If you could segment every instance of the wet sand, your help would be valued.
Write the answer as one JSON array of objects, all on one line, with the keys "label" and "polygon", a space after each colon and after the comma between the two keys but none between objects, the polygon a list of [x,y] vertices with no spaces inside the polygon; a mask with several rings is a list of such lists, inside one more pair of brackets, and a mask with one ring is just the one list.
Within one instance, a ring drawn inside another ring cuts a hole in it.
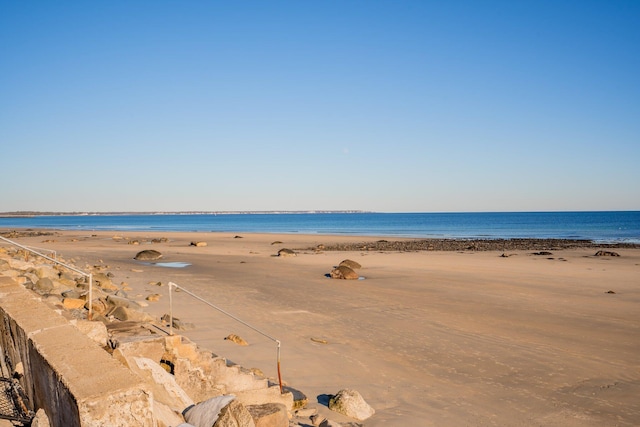
[{"label": "wet sand", "polygon": [[[57,251],[64,259],[72,259],[79,268],[104,264],[113,275],[113,283],[126,282],[133,290],[127,293],[142,300],[150,293],[163,294],[159,302],[150,302],[146,310],[158,317],[169,311],[168,282],[172,281],[282,341],[282,375],[285,382],[308,395],[311,405],[337,422],[348,420],[322,406],[326,396],[345,388],[357,389],[377,413],[363,425],[367,426],[640,426],[640,249],[615,248],[620,257],[595,257],[595,248],[553,249],[550,255],[534,255],[532,250],[381,251],[348,246],[381,239],[337,236],[214,233],[62,232],[53,235],[14,238],[21,244]],[[248,368],[259,368],[269,377],[277,377],[275,343],[185,294],[177,292],[174,296],[174,316],[197,327],[183,334],[210,350]],[[360,262],[362,280],[346,281],[329,279],[324,276],[344,258]],[[149,248],[162,252],[162,262],[191,264],[179,269],[133,260],[136,252]],[[251,344],[245,348],[223,339],[232,332],[244,338]],[[282,247],[297,251],[296,257],[275,257]],[[207,247],[190,246],[191,241],[206,241]],[[350,250],[325,250],[339,244]],[[151,244],[164,236],[168,241]]]}]

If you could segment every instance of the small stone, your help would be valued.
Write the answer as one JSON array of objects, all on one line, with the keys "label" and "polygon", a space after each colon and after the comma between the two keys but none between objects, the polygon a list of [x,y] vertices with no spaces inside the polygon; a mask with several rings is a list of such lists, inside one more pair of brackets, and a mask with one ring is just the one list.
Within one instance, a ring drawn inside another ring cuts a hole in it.
[{"label": "small stone", "polygon": [[620,256],[617,252],[600,250],[595,253],[595,256],[605,256],[618,257]]},{"label": "small stone", "polygon": [[152,302],[156,302],[160,300],[161,296],[161,294],[151,294],[146,297],[146,300]]},{"label": "small stone", "polygon": [[235,334],[231,334],[224,338],[224,340],[228,340],[233,342],[239,345],[243,346],[247,346],[248,344],[244,339],[239,336]]},{"label": "small stone", "polygon": [[205,247],[207,246],[207,242],[201,241],[192,241],[190,244],[190,246],[201,247]]}]

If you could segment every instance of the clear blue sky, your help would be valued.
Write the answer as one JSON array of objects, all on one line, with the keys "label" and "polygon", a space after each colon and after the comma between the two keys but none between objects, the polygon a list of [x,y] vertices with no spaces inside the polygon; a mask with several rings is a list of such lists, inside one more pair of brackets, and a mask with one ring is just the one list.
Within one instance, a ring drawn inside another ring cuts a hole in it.
[{"label": "clear blue sky", "polygon": [[352,209],[399,212],[585,210],[640,210],[640,1],[395,1],[16,1],[0,0],[0,130],[1,164],[0,211],[139,211]]}]

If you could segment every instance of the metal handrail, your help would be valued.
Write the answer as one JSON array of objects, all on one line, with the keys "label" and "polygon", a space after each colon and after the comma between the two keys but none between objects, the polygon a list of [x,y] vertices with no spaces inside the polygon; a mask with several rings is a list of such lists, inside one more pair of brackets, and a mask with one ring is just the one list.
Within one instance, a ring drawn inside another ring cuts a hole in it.
[{"label": "metal handrail", "polygon": [[256,332],[274,342],[277,344],[277,371],[280,391],[281,395],[283,392],[283,388],[281,372],[281,363],[280,359],[281,347],[281,341],[264,332],[259,329],[226,311],[181,286],[169,281],[168,285],[169,289],[170,313],[169,312],[170,320],[170,335],[173,335],[173,288],[179,289],[185,293],[211,307],[225,315],[240,323]]},{"label": "metal handrail", "polygon": [[[92,318],[92,293],[93,282],[91,273],[87,273],[72,266],[64,263],[39,252],[29,247],[20,244],[4,237],[0,235],[0,239],[10,244],[44,258],[56,264],[60,265],[81,275],[89,278],[89,306],[88,319],[91,320]],[[55,250],[51,252],[55,254]]]}]

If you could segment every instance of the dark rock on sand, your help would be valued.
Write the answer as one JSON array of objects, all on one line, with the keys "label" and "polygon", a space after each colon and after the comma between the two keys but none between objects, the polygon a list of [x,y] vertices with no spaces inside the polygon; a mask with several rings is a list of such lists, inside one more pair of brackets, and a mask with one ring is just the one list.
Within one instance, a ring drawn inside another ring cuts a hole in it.
[{"label": "dark rock on sand", "polygon": [[[578,248],[597,248],[601,249],[620,248],[640,248],[640,244],[628,243],[620,243],[610,244],[596,243],[590,240],[564,239],[535,239],[519,238],[517,239],[417,239],[413,240],[389,241],[384,240],[354,243],[325,244],[322,249],[328,251],[398,251],[402,252],[415,251],[505,251],[525,250],[529,251],[573,249]],[[306,248],[306,250],[317,250],[318,246],[314,248]]]},{"label": "dark rock on sand", "polygon": [[134,259],[144,261],[148,261],[160,259],[162,255],[159,251],[153,250],[145,250],[138,252],[134,258]]},{"label": "dark rock on sand", "polygon": [[291,257],[296,256],[296,252],[290,249],[282,248],[284,249],[279,250],[278,252],[278,256],[283,257]]}]

